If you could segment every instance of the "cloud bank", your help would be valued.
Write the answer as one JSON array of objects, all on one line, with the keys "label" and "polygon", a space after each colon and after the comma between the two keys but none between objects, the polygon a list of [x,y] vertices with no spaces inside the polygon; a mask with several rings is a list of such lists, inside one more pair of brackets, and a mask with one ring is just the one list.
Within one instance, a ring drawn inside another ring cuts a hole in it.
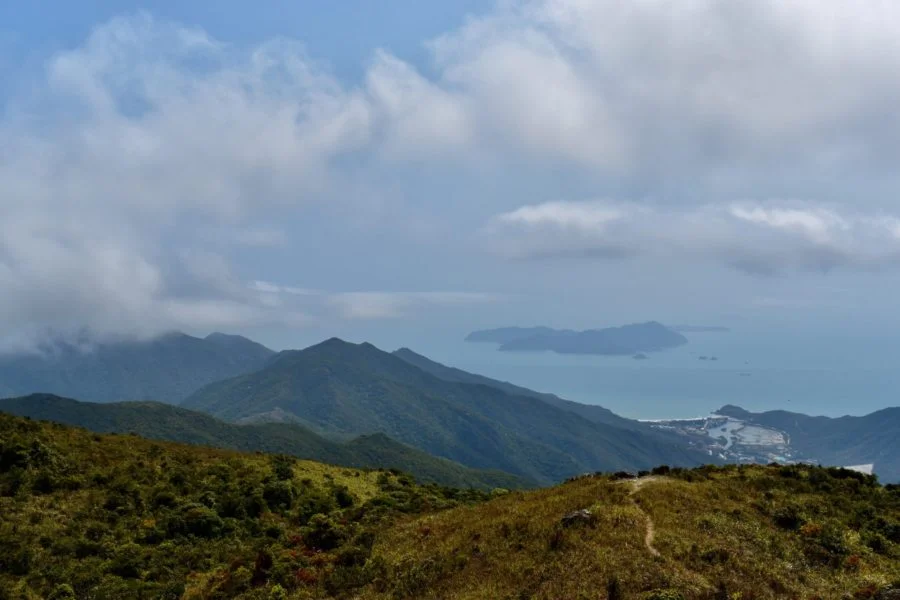
[{"label": "cloud bank", "polygon": [[798,270],[827,272],[839,268],[876,269],[900,265],[900,218],[884,214],[852,212],[801,203],[734,203],[723,206],[709,205],[687,208],[664,208],[606,201],[554,202],[525,206],[496,216],[486,231],[495,250],[515,259],[653,256],[660,260],[697,260],[718,261],[752,274],[775,274]]},{"label": "cloud bank", "polygon": [[[304,232],[301,218],[284,227],[281,218],[354,201],[346,191],[368,189],[384,203],[416,194],[428,172],[461,184],[444,203],[487,221],[503,254],[514,257],[657,256],[662,260],[718,260],[752,273],[886,267],[897,263],[897,219],[890,210],[899,186],[900,126],[893,112],[900,101],[900,6],[890,2],[689,0],[685,2],[535,0],[502,3],[428,43],[433,63],[424,68],[377,49],[359,81],[340,81],[293,39],[276,39],[251,47],[236,47],[195,27],[162,21],[143,13],[101,23],[81,46],[53,55],[29,87],[9,98],[0,125],[0,332],[18,339],[38,331],[90,328],[100,334],[152,335],[171,328],[221,328],[261,324],[302,324],[315,316],[246,284],[255,278],[228,258],[235,249],[283,251]],[[453,295],[360,293],[327,296],[336,316],[395,317],[404,307],[452,303]],[[497,179],[571,183],[593,191],[585,197],[621,196],[624,202],[538,202],[495,195],[483,184],[485,171]],[[469,225],[447,218],[442,238],[470,242],[456,231]],[[795,197],[797,202],[775,204],[758,198]]]}]

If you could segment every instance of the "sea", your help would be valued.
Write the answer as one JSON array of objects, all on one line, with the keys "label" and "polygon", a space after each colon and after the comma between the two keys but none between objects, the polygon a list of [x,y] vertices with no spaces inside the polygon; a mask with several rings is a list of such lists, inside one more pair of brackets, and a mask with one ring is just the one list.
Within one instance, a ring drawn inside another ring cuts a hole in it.
[{"label": "sea", "polygon": [[413,349],[444,364],[584,403],[601,405],[625,417],[640,419],[667,419],[703,417],[729,403],[751,411],[780,410],[827,416],[862,415],[900,404],[900,340],[886,332],[872,332],[866,335],[850,332],[840,333],[733,330],[726,332],[686,333],[688,345],[661,352],[647,353],[648,359],[640,361],[630,356],[621,357],[499,352],[494,344],[434,339]]}]

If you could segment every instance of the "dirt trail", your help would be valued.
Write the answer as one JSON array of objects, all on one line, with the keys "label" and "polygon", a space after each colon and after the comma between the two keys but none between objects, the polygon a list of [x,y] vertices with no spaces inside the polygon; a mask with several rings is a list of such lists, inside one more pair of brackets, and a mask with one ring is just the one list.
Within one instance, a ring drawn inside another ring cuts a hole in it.
[{"label": "dirt trail", "polygon": [[653,542],[655,535],[655,527],[651,517],[641,508],[634,495],[647,484],[663,480],[663,478],[654,476],[649,476],[627,481],[632,487],[629,495],[632,499],[632,501],[638,509],[644,516],[646,520],[646,530],[644,538],[644,544],[648,551],[655,557],[659,557],[661,553],[653,546]]}]

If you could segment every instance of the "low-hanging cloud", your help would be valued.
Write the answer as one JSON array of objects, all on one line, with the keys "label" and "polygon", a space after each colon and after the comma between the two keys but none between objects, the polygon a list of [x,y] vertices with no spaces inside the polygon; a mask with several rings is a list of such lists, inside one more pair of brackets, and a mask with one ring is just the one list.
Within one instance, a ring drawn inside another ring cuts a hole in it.
[{"label": "low-hanging cloud", "polygon": [[517,259],[651,256],[661,260],[716,261],[753,274],[773,274],[794,271],[828,271],[840,268],[874,269],[900,266],[900,218],[882,213],[861,213],[799,202],[738,203],[722,206],[709,205],[683,208],[658,207],[602,201],[554,202],[525,206],[496,216],[484,230],[494,249],[507,257]]}]

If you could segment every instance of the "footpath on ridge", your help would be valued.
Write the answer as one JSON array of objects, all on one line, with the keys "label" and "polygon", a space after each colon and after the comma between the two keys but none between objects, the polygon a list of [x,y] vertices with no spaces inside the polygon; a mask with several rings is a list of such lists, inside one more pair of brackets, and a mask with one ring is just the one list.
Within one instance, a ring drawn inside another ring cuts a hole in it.
[{"label": "footpath on ridge", "polygon": [[660,553],[653,545],[655,534],[655,527],[652,519],[649,514],[644,511],[637,500],[634,496],[640,490],[647,484],[663,481],[664,478],[656,476],[648,476],[630,480],[623,482],[632,486],[629,496],[637,509],[644,515],[646,523],[646,529],[644,539],[644,544],[648,551],[654,556],[659,557]]}]

